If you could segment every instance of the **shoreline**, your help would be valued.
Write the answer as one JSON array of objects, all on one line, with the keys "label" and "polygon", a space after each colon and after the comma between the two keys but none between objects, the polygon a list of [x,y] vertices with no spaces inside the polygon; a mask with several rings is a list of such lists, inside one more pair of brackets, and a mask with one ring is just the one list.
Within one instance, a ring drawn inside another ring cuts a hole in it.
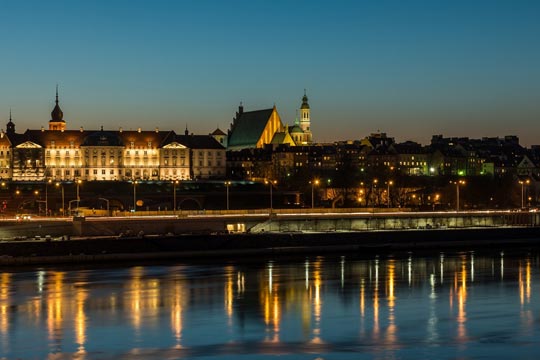
[{"label": "shoreline", "polygon": [[382,253],[435,250],[439,251],[460,249],[464,251],[491,247],[500,250],[518,247],[540,247],[540,227],[500,227],[492,228],[436,229],[371,231],[345,232],[306,232],[242,234],[221,234],[130,237],[92,237],[67,240],[37,241],[12,241],[0,243],[0,267],[11,266],[61,264],[103,263],[124,261],[225,258],[249,256],[272,256],[353,253],[357,254],[378,252]]}]

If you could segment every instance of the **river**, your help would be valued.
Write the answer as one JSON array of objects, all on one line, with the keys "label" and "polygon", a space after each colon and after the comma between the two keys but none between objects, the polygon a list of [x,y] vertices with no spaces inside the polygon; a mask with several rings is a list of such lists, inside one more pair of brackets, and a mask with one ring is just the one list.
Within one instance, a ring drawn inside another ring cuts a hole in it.
[{"label": "river", "polygon": [[438,254],[427,256],[404,255],[396,257],[372,255],[366,258],[343,256],[278,259],[255,259],[191,263],[95,266],[72,268],[53,267],[0,270],[0,359],[171,359],[182,358],[205,359],[264,359],[278,357],[282,359],[480,359],[506,358],[536,359],[540,344],[540,271],[538,254],[525,252],[481,254],[466,252]]}]

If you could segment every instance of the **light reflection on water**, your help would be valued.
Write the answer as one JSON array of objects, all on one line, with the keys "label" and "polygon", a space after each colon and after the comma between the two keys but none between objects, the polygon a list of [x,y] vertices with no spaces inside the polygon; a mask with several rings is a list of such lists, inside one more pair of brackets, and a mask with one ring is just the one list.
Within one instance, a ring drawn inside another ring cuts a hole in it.
[{"label": "light reflection on water", "polygon": [[49,269],[0,273],[0,358],[155,359],[184,357],[226,359],[242,354],[251,359],[279,355],[285,358],[323,359],[328,358],[473,358],[483,356],[533,358],[535,349],[540,349],[539,312],[539,262],[537,254],[484,256],[464,253],[423,257],[358,259],[313,257],[298,261],[263,261],[259,264],[237,262],[222,266],[214,265],[135,266],[126,268],[73,270]]}]

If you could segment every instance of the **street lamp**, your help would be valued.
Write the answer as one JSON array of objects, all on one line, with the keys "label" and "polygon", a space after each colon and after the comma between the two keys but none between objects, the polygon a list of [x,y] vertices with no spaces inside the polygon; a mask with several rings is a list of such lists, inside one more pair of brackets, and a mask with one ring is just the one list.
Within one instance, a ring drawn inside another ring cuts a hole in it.
[{"label": "street lamp", "polygon": [[467,183],[463,180],[458,180],[460,181],[451,181],[449,182],[456,185],[456,212],[459,212],[460,204],[459,195],[460,197],[459,189],[460,185],[464,185]]},{"label": "street lamp", "polygon": [[524,207],[524,185],[528,185],[530,184],[530,180],[528,179],[526,180],[520,180],[519,183],[521,186],[521,209],[525,208]]},{"label": "street lamp", "polygon": [[62,204],[62,215],[65,216],[65,208],[64,191],[64,185],[60,183],[56,183],[55,186],[61,188]]},{"label": "street lamp", "polygon": [[390,186],[393,185],[393,181],[388,181],[387,184],[387,207],[390,208]]},{"label": "street lamp", "polygon": [[45,182],[45,216],[48,216],[48,184],[49,184],[53,181],[50,179]]},{"label": "street lamp", "polygon": [[173,214],[176,215],[176,185],[180,183],[179,182],[178,180],[175,180],[171,183],[173,183]]},{"label": "street lamp", "polygon": [[[380,200],[377,193],[377,189],[378,179],[373,179],[372,188],[372,194],[370,194],[375,196],[374,201],[372,207],[374,208],[376,204],[376,200],[375,202],[376,199],[378,203]],[[366,201],[366,207],[367,205],[367,199]]]},{"label": "street lamp", "polygon": [[265,184],[267,184],[269,185],[270,193],[270,210],[272,213],[273,205],[273,195],[272,193],[273,189],[273,185],[277,184],[277,181],[275,180],[265,180]]},{"label": "street lamp", "polygon": [[77,206],[77,215],[78,217],[79,208],[80,198],[80,194],[79,189],[80,185],[82,182],[82,180],[78,179],[76,180],[76,184]]},{"label": "street lamp", "polygon": [[229,186],[231,185],[231,181],[225,181],[226,191],[226,209],[229,210],[229,204],[230,206],[229,199]]},{"label": "street lamp", "polygon": [[133,211],[135,214],[136,210],[136,186],[138,182],[136,180],[134,181],[133,182]]},{"label": "street lamp", "polygon": [[312,210],[314,207],[314,186],[317,185],[318,187],[319,183],[319,180],[317,179],[315,180],[310,181],[311,185],[311,204]]},{"label": "street lamp", "polygon": [[433,202],[433,211],[435,211],[435,207],[437,202],[440,200],[440,196],[439,194],[435,194],[435,196]]}]

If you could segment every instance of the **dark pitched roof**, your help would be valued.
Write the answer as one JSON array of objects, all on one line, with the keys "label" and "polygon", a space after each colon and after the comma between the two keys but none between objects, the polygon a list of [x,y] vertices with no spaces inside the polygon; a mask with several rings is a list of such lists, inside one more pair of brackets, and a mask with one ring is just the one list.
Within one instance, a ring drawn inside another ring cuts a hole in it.
[{"label": "dark pitched roof", "polygon": [[43,147],[48,147],[51,145],[51,141],[54,141],[57,147],[72,145],[78,146],[83,143],[84,138],[94,131],[67,130],[63,131],[51,130],[28,130],[17,140],[21,141],[16,144],[16,146],[26,141],[31,141],[40,145]]},{"label": "dark pitched roof", "polygon": [[254,147],[261,136],[274,109],[268,109],[241,113],[234,121],[228,141],[228,146],[231,147],[243,146],[250,147],[248,146]]},{"label": "dark pitched roof", "polygon": [[218,128],[213,132],[212,131],[211,135],[216,136],[222,136],[227,134],[220,129]]},{"label": "dark pitched roof", "polygon": [[176,134],[172,131],[133,131],[131,130],[127,131],[123,130],[118,132],[118,135],[123,143],[127,146],[133,144],[134,147],[139,148],[147,148],[149,143],[152,143],[152,147],[160,147],[167,143],[169,143],[171,138]]},{"label": "dark pitched roof", "polygon": [[104,131],[102,130],[90,134],[90,135],[86,136],[81,146],[124,146],[122,139],[119,137],[117,132]]},{"label": "dark pitched roof", "polygon": [[171,140],[177,142],[189,148],[194,149],[224,149],[224,147],[214,138],[210,135],[177,135]]}]

